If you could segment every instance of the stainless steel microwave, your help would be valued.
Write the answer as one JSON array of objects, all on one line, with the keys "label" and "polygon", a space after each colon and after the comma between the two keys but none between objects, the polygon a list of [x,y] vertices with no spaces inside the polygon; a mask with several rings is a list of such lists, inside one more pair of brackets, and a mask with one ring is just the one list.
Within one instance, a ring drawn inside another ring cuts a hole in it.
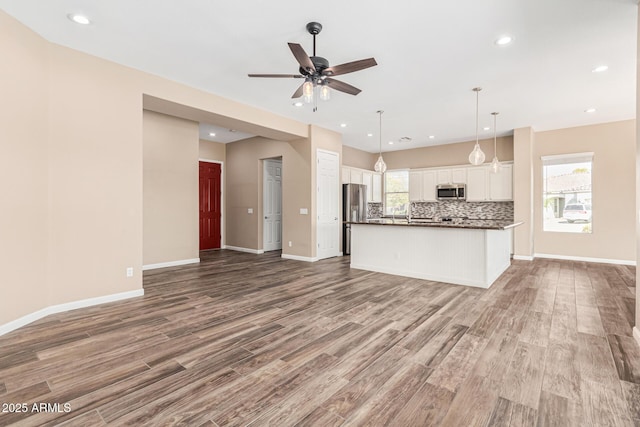
[{"label": "stainless steel microwave", "polygon": [[441,184],[436,186],[436,190],[437,200],[466,200],[466,184]]}]

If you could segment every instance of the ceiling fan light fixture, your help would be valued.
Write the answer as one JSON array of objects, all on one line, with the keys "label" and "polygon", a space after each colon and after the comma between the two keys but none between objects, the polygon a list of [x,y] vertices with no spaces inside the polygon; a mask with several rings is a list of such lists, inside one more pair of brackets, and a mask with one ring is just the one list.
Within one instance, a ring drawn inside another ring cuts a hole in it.
[{"label": "ceiling fan light fixture", "polygon": [[485,160],[485,154],[481,149],[479,145],[478,136],[478,125],[479,119],[478,121],[479,103],[479,93],[483,88],[477,87],[472,89],[476,94],[476,142],[473,150],[470,154],[468,158],[469,162],[473,165],[477,166],[483,164]]},{"label": "ceiling fan light fixture", "polygon": [[323,81],[321,85],[320,86],[320,98],[322,101],[326,101],[330,100],[331,95],[329,86],[328,85],[326,81]]},{"label": "ceiling fan light fixture", "polygon": [[311,103],[313,100],[314,85],[311,79],[309,78],[308,77],[303,85],[303,93],[304,101],[307,103]]}]

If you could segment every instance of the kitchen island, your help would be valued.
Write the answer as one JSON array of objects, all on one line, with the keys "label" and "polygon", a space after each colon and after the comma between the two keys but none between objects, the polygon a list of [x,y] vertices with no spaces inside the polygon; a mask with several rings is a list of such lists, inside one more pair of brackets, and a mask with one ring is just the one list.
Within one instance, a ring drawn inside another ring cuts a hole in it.
[{"label": "kitchen island", "polygon": [[521,222],[490,220],[437,221],[419,220],[414,221],[383,219],[357,222],[348,222],[351,226],[351,267],[366,270],[429,280],[484,288],[488,288],[510,265],[511,229],[521,224]]}]

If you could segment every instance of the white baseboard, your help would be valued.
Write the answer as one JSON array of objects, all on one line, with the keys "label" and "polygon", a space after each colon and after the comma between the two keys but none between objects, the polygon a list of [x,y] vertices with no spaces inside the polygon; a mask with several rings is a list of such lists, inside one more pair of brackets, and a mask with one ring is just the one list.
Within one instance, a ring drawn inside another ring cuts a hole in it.
[{"label": "white baseboard", "polygon": [[282,253],[281,258],[286,259],[302,261],[309,262],[315,262],[319,260],[317,257],[308,257],[293,255],[287,254],[283,254]]},{"label": "white baseboard", "polygon": [[144,289],[125,292],[87,299],[50,306],[24,316],[0,326],[0,336],[15,330],[28,324],[52,314],[73,310],[116,301],[142,296],[144,295]]},{"label": "white baseboard", "polygon": [[538,258],[553,259],[567,260],[588,262],[624,265],[636,266],[636,261],[611,259],[599,258],[586,257],[570,256],[549,254],[545,254],[535,253],[534,257]]},{"label": "white baseboard", "polygon": [[265,250],[259,250],[247,248],[232,246],[227,245],[223,247],[226,249],[243,252],[255,254],[263,254]]},{"label": "white baseboard", "polygon": [[200,263],[200,258],[195,258],[193,259],[189,259],[174,261],[160,263],[143,265],[142,269],[143,271],[161,268],[171,267],[185,265],[189,264]]},{"label": "white baseboard", "polygon": [[514,255],[513,254],[513,259],[515,260],[532,261],[533,261],[534,257],[532,256]]},{"label": "white baseboard", "polygon": [[640,328],[639,330],[637,326],[633,328],[633,335],[639,346],[640,346]]}]

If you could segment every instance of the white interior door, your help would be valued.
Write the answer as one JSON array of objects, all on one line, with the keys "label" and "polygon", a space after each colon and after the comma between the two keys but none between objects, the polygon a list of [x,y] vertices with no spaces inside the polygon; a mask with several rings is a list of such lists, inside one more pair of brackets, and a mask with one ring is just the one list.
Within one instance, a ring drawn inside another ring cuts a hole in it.
[{"label": "white interior door", "polygon": [[282,160],[266,159],[263,165],[263,212],[264,216],[263,229],[263,251],[281,250],[282,246]]},{"label": "white interior door", "polygon": [[340,181],[339,158],[337,153],[321,150],[317,150],[317,258],[322,259],[337,256],[339,255],[340,217]]}]

